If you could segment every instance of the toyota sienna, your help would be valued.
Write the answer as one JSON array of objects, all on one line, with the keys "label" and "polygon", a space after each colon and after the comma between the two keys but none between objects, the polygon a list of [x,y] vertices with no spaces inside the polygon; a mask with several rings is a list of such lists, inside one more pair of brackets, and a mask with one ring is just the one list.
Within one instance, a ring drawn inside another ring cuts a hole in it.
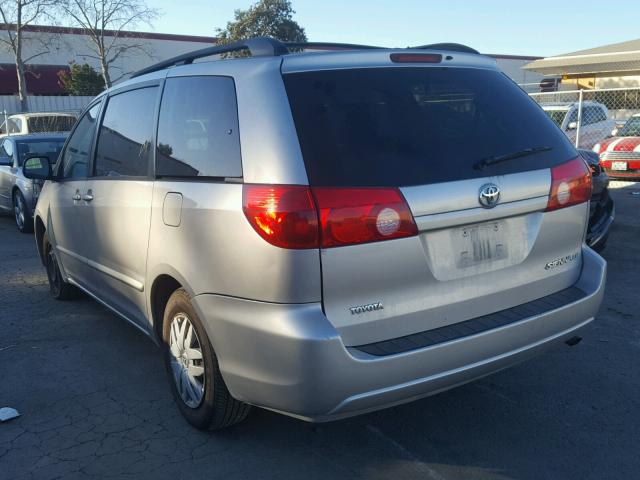
[{"label": "toyota sienna", "polygon": [[571,343],[595,316],[603,295],[606,263],[584,244],[592,185],[588,167],[571,144],[535,102],[497,68],[495,61],[459,44],[441,44],[401,50],[330,44],[287,45],[265,37],[183,55],[143,70],[97,97],[80,117],[53,170],[47,157],[27,159],[24,172],[32,178],[46,178],[34,218],[37,243],[54,298],[67,299],[79,288],[161,344],[173,394],[184,417],[197,428],[217,429],[243,420],[252,404],[309,421],[327,421],[411,401],[487,375],[564,341]]}]

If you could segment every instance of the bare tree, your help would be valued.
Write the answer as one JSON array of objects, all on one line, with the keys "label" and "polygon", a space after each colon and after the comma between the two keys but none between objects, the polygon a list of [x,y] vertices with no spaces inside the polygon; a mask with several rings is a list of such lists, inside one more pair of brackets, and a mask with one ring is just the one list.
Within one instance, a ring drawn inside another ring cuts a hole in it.
[{"label": "bare tree", "polygon": [[[127,32],[126,40],[123,34],[141,24],[149,25],[160,15],[158,10],[147,6],[144,0],[65,0],[64,9],[66,13],[78,27],[85,29],[89,38],[89,48],[93,54],[86,57],[97,59],[100,64],[101,73],[107,88],[111,86],[113,82],[111,74],[110,69],[117,60],[126,56],[141,55],[151,56],[152,54],[147,43],[143,41],[142,37],[133,37]],[[123,72],[120,77],[127,74],[131,72]]]},{"label": "bare tree", "polygon": [[[2,30],[6,30],[6,36],[0,36],[0,45],[13,54],[15,61],[18,85],[18,93],[22,111],[28,110],[25,74],[25,65],[36,57],[48,53],[47,42],[43,42],[41,36],[38,40],[25,33],[25,27],[45,18],[50,18],[53,7],[60,3],[60,0],[0,0],[0,16],[3,23]],[[34,49],[36,53],[27,58],[23,58],[25,43],[36,41],[39,47]]]}]

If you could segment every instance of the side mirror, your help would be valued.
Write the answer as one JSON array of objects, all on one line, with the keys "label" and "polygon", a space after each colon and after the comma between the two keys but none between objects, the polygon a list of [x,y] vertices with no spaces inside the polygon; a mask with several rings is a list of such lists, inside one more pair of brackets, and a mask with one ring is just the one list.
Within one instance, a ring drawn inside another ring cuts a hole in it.
[{"label": "side mirror", "polygon": [[619,129],[618,128],[614,128],[611,132],[611,136],[616,137],[619,131]]},{"label": "side mirror", "polygon": [[573,121],[575,122],[570,122],[567,127],[567,130],[576,130],[578,125],[577,122]]},{"label": "side mirror", "polygon": [[0,157],[0,166],[12,166],[13,164],[13,158],[9,157]]},{"label": "side mirror", "polygon": [[33,179],[49,180],[53,178],[51,165],[48,157],[33,157],[26,159],[23,165],[23,174],[26,178]]}]

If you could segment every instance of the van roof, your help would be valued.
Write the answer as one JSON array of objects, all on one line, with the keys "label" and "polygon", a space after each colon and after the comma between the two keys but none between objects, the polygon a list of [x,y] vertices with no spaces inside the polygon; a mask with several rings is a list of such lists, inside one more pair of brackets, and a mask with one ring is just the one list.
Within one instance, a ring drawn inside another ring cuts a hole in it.
[{"label": "van roof", "polygon": [[494,59],[480,55],[476,50],[464,45],[453,43],[442,43],[397,49],[366,45],[317,42],[287,43],[268,37],[257,37],[224,45],[209,47],[180,55],[147,67],[133,74],[131,79],[176,66],[190,64],[199,59],[239,52],[250,52],[251,57],[271,57],[281,59],[294,70],[309,69],[315,64],[315,68],[344,68],[348,65],[350,69],[357,65],[367,65],[373,63],[378,67],[391,62],[390,54],[400,54],[415,55],[414,60],[394,61],[399,64],[422,63],[415,59],[418,55],[431,53],[435,55],[441,55],[441,63],[456,64],[460,62],[466,66],[482,66],[486,68],[496,68],[496,63]]}]

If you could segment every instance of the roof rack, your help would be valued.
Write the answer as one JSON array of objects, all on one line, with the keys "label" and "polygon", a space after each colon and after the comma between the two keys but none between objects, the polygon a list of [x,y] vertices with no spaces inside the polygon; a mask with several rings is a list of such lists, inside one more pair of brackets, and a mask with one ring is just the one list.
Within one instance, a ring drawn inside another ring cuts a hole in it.
[{"label": "roof rack", "polygon": [[[134,78],[139,76],[179,65],[191,64],[196,59],[244,50],[248,50],[252,56],[279,56],[288,54],[290,50],[301,49],[340,50],[364,50],[385,49],[385,47],[343,43],[319,42],[291,42],[285,43],[269,37],[257,37],[249,39],[218,46],[213,46],[180,55],[163,61],[142,69],[132,74],[130,78]],[[480,54],[474,48],[455,43],[438,43],[408,48],[413,49],[431,49],[455,51],[467,53]]]},{"label": "roof rack", "polygon": [[436,44],[421,45],[423,46],[408,47],[414,49],[430,49],[450,51],[454,51],[464,53],[479,54],[478,51],[468,46],[456,43],[434,43]]},{"label": "roof rack", "polygon": [[308,49],[331,50],[356,50],[379,49],[384,49],[385,47],[367,45],[343,43],[321,42],[288,42],[284,44],[288,49]]},{"label": "roof rack", "polygon": [[245,50],[248,50],[252,56],[277,56],[289,53],[287,46],[278,40],[268,37],[257,37],[249,39],[218,46],[209,47],[180,55],[155,64],[140,70],[132,74],[130,78],[134,78],[142,75],[178,65],[191,64],[194,60],[211,56]]}]

